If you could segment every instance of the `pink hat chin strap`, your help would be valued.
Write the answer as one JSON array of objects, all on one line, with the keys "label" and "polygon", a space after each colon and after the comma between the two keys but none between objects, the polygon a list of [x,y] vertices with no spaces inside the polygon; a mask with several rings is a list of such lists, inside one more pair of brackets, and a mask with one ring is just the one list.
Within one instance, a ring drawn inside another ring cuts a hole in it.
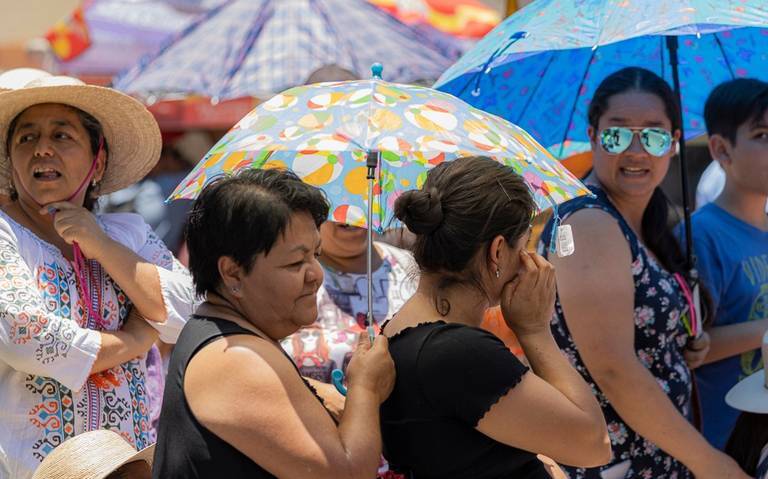
[{"label": "pink hat chin strap", "polygon": [[[73,264],[77,282],[81,289],[81,294],[86,304],[89,317],[95,321],[99,325],[103,325],[104,321],[99,311],[97,311],[94,303],[94,299],[91,294],[91,282],[86,270],[86,265],[85,258],[77,242],[73,242]],[[67,198],[63,201],[70,201],[82,192],[87,186],[95,173],[99,156],[103,150],[104,140],[103,136],[100,138],[97,152],[93,159],[90,169],[77,189]],[[55,210],[50,213],[55,216]]]},{"label": "pink hat chin strap", "polygon": [[103,149],[104,140],[102,135],[102,137],[100,137],[98,149],[96,154],[93,159],[91,166],[85,177],[77,189],[69,197],[64,200],[68,202],[75,198],[86,187],[93,177],[95,173],[99,157]]}]

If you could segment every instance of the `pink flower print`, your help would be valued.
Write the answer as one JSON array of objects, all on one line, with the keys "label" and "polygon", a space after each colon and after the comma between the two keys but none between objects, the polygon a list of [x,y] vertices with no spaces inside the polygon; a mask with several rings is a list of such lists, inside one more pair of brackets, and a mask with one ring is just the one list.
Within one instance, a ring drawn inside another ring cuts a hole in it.
[{"label": "pink flower print", "polygon": [[622,445],[627,441],[628,433],[626,428],[623,423],[611,422],[607,424],[609,436],[612,444]]},{"label": "pink flower print", "polygon": [[651,367],[653,363],[653,359],[651,355],[644,350],[641,350],[637,352],[637,354],[638,358],[641,362],[646,368],[650,368]]},{"label": "pink flower print", "polygon": [[664,292],[668,294],[672,294],[673,293],[673,289],[671,283],[666,279],[660,279],[659,281],[659,285]]},{"label": "pink flower print", "polygon": [[654,444],[651,442],[647,440],[643,440],[643,450],[646,455],[654,455],[657,451],[658,453],[658,447]]},{"label": "pink flower print", "polygon": [[643,269],[643,262],[641,257],[639,257],[632,263],[631,268],[632,275],[635,276],[641,273]]},{"label": "pink flower print", "polygon": [[646,292],[646,297],[650,298],[655,297],[658,293],[658,291],[656,287],[655,287],[652,286],[648,288]]},{"label": "pink flower print", "polygon": [[659,378],[655,378],[657,382],[662,389],[666,394],[669,394],[670,390],[669,384],[666,380]]},{"label": "pink flower print", "polygon": [[639,476],[637,477],[641,477],[643,479],[654,479],[653,474],[650,468],[647,468],[640,471],[639,472]]},{"label": "pink flower print", "polygon": [[655,318],[655,312],[652,307],[646,306],[642,306],[635,309],[635,313],[634,317],[635,323],[638,327],[643,328],[647,327],[653,323]]},{"label": "pink flower print", "polygon": [[675,331],[680,323],[680,318],[679,311],[675,309],[670,312],[669,317],[667,321],[667,331]]}]

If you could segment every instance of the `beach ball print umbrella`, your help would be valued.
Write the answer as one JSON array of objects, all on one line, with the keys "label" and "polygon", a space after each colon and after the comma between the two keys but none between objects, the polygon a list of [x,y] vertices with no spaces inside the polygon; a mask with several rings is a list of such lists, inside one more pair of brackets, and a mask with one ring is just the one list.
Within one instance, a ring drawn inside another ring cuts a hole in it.
[{"label": "beach ball print umbrella", "polygon": [[[372,229],[381,232],[391,220],[394,202],[402,192],[422,186],[430,169],[444,162],[471,155],[486,155],[512,168],[525,179],[539,208],[544,209],[589,192],[577,179],[524,131],[507,121],[472,107],[453,96],[424,87],[389,83],[380,79],[380,70],[375,68],[372,80],[323,83],[292,88],[259,105],[228,132],[177,187],[170,199],[194,199],[208,182],[221,175],[235,173],[246,168],[290,168],[304,181],[324,189],[331,204],[330,220],[368,228],[368,282],[371,290]],[[372,297],[369,293],[369,322]]]},{"label": "beach ball print umbrella", "polygon": [[[332,205],[330,220],[362,227],[372,224],[375,231],[381,232],[391,219],[395,199],[404,191],[421,187],[429,170],[443,162],[465,156],[485,155],[511,167],[525,179],[538,206],[541,210],[590,192],[526,132],[505,120],[472,107],[449,94],[418,86],[395,84],[375,78],[370,80],[323,83],[292,88],[260,104],[223,136],[179,185],[169,199],[195,199],[207,183],[218,176],[235,173],[246,168],[289,168],[306,182],[324,189]],[[369,194],[368,169],[373,169],[373,193]],[[367,213],[369,205],[371,210],[370,220]]]}]

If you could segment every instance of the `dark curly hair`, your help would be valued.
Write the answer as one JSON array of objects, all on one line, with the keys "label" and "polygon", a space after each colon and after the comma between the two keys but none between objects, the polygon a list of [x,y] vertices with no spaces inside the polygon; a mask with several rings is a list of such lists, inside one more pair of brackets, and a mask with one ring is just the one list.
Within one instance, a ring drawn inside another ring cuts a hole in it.
[{"label": "dark curly hair", "polygon": [[268,253],[285,230],[294,214],[298,212],[307,212],[318,227],[327,219],[330,204],[321,190],[305,183],[293,172],[281,169],[261,170],[247,169],[234,176],[224,176],[207,185],[195,202],[186,222],[185,237],[189,252],[189,266],[198,296],[216,291],[221,282],[217,261],[223,256],[229,256],[247,272],[251,270],[256,256],[261,253]]}]

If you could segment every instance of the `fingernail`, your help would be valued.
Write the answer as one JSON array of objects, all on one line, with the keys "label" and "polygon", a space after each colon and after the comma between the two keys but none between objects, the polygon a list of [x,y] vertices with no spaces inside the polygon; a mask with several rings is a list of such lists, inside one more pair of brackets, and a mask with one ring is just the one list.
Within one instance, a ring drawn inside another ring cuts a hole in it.
[{"label": "fingernail", "polygon": [[51,206],[47,207],[47,213],[51,215],[55,215],[56,214],[58,210],[54,207]]}]

